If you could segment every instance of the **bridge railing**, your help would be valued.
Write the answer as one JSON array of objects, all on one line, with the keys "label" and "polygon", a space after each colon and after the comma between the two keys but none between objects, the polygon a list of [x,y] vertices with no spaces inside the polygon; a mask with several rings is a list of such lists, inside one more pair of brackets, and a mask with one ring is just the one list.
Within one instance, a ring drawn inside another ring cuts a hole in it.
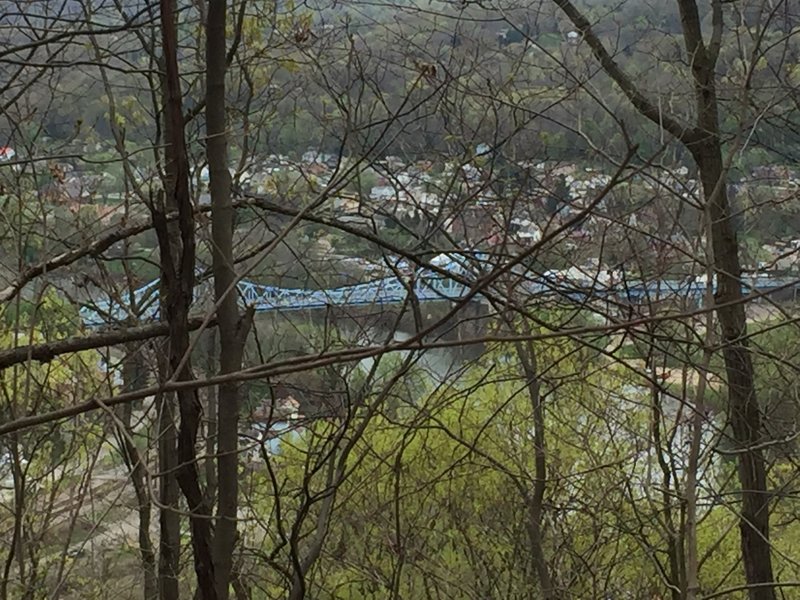
[{"label": "bridge railing", "polygon": [[[285,288],[242,281],[236,286],[240,302],[259,311],[311,309],[333,306],[351,306],[391,304],[405,302],[410,288],[419,301],[458,300],[464,298],[470,288],[462,282],[439,272],[423,269],[403,280],[393,276],[357,284],[328,289],[310,290],[299,288]],[[706,281],[658,280],[646,282],[588,283],[536,275],[519,286],[523,292],[532,296],[549,295],[563,297],[573,301],[584,302],[593,298],[603,299],[614,298],[624,301],[660,300],[676,296],[699,299],[707,292]],[[132,317],[130,308],[116,300],[106,299],[80,308],[80,316],[86,326],[93,327],[129,321]],[[158,287],[159,280],[154,280],[134,291],[132,304],[136,307],[136,317],[140,320],[150,320],[159,318]],[[745,293],[766,292],[783,288],[797,288],[797,279],[757,276],[743,278],[742,288]],[[467,269],[459,265],[458,279],[462,280],[469,277]],[[202,289],[196,289],[196,297],[203,297]]]}]

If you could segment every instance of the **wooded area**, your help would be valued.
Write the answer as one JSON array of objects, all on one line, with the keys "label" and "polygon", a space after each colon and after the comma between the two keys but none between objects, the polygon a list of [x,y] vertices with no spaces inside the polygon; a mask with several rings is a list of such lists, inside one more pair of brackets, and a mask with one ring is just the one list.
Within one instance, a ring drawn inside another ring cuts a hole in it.
[{"label": "wooded area", "polygon": [[800,5],[794,0],[672,0],[668,3],[537,0],[526,2],[194,0],[0,0],[0,599],[289,600],[422,599],[772,600],[800,597],[798,290],[800,286]]}]

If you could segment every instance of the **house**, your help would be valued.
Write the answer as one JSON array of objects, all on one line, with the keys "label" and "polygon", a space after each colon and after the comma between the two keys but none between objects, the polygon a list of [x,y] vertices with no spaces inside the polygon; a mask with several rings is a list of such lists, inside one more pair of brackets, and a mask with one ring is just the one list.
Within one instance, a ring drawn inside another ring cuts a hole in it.
[{"label": "house", "polygon": [[392,186],[386,185],[379,185],[372,188],[369,195],[370,199],[378,201],[384,201],[396,198],[397,194],[396,190]]},{"label": "house", "polygon": [[335,213],[342,214],[355,214],[359,213],[360,207],[360,197],[354,194],[349,194],[341,193],[333,198],[332,206]]},{"label": "house", "polygon": [[303,163],[310,164],[316,163],[324,165],[329,168],[335,168],[339,162],[339,156],[333,154],[321,152],[316,150],[310,149],[302,155],[301,160]]},{"label": "house", "polygon": [[534,222],[528,219],[520,218],[513,218],[511,221],[511,234],[517,239],[522,242],[537,242],[541,240],[542,236],[541,230],[538,227]]},{"label": "house", "polygon": [[751,174],[752,178],[757,180],[778,181],[784,181],[794,179],[797,175],[791,167],[782,165],[766,165],[762,166],[758,166],[753,169]]},{"label": "house", "polygon": [[397,156],[390,155],[385,157],[384,161],[381,161],[391,173],[399,170],[403,168],[406,162],[401,158]]},{"label": "house", "polygon": [[11,161],[16,155],[15,150],[9,146],[0,146],[0,162],[4,162]]},{"label": "house", "polygon": [[320,162],[312,162],[309,166],[305,168],[303,172],[316,176],[321,176],[327,174],[329,170],[328,166],[324,163]]},{"label": "house", "polygon": [[426,192],[420,189],[414,189],[412,192],[414,199],[422,206],[432,209],[438,209],[441,204],[441,199],[438,194],[431,192]]},{"label": "house", "polygon": [[274,404],[269,400],[264,402],[251,413],[251,419],[256,422],[292,421],[302,418],[300,411],[300,403],[291,393],[285,396],[277,399]]},{"label": "house", "polygon": [[479,180],[481,175],[480,170],[471,164],[467,163],[461,167],[462,174],[468,182],[474,182]]},{"label": "house", "polygon": [[250,428],[243,432],[250,446],[246,453],[250,460],[257,460],[260,456],[260,449],[262,445],[267,453],[273,455],[279,453],[282,439],[296,432],[302,431],[304,416],[301,412],[301,403],[291,394],[278,399],[274,404],[269,400],[265,400],[250,416]]}]

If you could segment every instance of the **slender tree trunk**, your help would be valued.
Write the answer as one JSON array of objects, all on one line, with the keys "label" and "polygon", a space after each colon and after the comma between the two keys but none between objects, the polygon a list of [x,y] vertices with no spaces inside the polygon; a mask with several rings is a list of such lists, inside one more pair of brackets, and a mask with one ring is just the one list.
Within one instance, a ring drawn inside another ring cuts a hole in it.
[{"label": "slender tree trunk", "polygon": [[761,435],[761,415],[755,391],[753,364],[746,338],[746,323],[744,302],[741,286],[741,267],[738,242],[731,218],[726,182],[727,172],[723,162],[715,78],[715,72],[724,26],[721,0],[711,1],[711,32],[707,45],[704,39],[696,0],[677,0],[687,55],[690,60],[696,107],[696,120],[694,126],[687,125],[649,100],[610,55],[584,15],[570,0],[553,0],[581,33],[606,74],[613,79],[639,113],[682,142],[692,155],[698,168],[705,201],[710,215],[714,270],[717,278],[716,312],[720,325],[728,390],[728,409],[735,440],[739,446],[738,471],[742,494],[740,530],[743,562],[750,600],[775,600],[774,592],[769,535],[769,502],[763,453],[757,448]]},{"label": "slender tree trunk", "polygon": [[[220,346],[220,374],[235,372],[241,368],[244,336],[244,327],[239,318],[233,250],[234,217],[231,199],[231,179],[229,171],[227,145],[225,84],[226,66],[226,0],[209,0],[208,5],[206,61],[206,117],[207,137],[206,144],[209,169],[209,185],[212,207],[212,255]],[[238,494],[238,466],[239,386],[235,381],[218,386],[217,402],[218,412],[217,441],[217,516],[214,552],[217,598],[221,600],[228,600],[237,528]]]},{"label": "slender tree trunk", "polygon": [[[132,438],[134,433],[131,425],[132,413],[132,404],[125,404],[118,412],[120,423],[118,434],[121,452],[128,468],[137,502],[137,510],[139,519],[138,532],[139,549],[143,572],[143,600],[156,600],[159,596],[155,552],[150,535],[152,505],[147,484],[146,466],[141,455]],[[139,349],[134,345],[128,345],[123,363],[123,380],[126,392],[140,389],[143,385],[143,371]]]},{"label": "slender tree trunk", "polygon": [[[159,502],[161,506],[159,516],[160,537],[159,546],[159,592],[161,600],[177,600],[180,596],[179,582],[181,543],[181,518],[179,510],[180,487],[177,480],[178,458],[178,436],[176,418],[175,395],[166,392],[156,399],[158,416]],[[171,35],[170,31],[174,26],[174,7],[169,0],[164,0],[160,5],[162,28],[163,52],[160,64],[163,72],[160,78],[164,103],[165,174],[163,206],[152,206],[153,211],[172,212],[178,208],[174,200],[178,177],[178,152],[175,138],[180,134],[180,122],[176,125],[171,114],[174,110],[169,78],[165,68],[173,62],[168,55],[175,51],[174,46],[166,41]],[[170,223],[168,232],[163,235],[165,242],[159,241],[159,246],[166,244],[166,248],[161,248],[161,272],[173,271],[172,256],[180,251],[179,232],[174,224]],[[159,381],[167,381],[170,377],[170,361],[168,357],[171,351],[173,326],[170,320],[168,333],[169,337],[159,349]],[[160,306],[161,318],[169,321],[168,302],[172,292],[166,278],[162,278],[160,289]],[[153,221],[155,226],[159,219],[154,212]]]},{"label": "slender tree trunk", "polygon": [[763,453],[757,447],[761,437],[761,415],[755,391],[753,364],[747,341],[745,305],[743,299],[738,239],[733,226],[727,188],[727,171],[723,163],[715,79],[715,69],[722,29],[721,7],[718,0],[712,6],[714,30],[709,47],[704,44],[697,6],[694,0],[678,0],[687,52],[690,56],[696,98],[697,128],[685,142],[697,164],[704,196],[711,222],[711,237],[714,270],[717,278],[716,311],[721,328],[724,360],[728,387],[728,408],[735,439],[740,450],[738,456],[739,478],[742,491],[742,504],[740,526],[742,554],[747,584],[754,585],[749,590],[750,600],[775,600],[775,589],[767,584],[774,582],[769,537],[769,499]]},{"label": "slender tree trunk", "polygon": [[[700,462],[702,436],[705,419],[705,402],[706,380],[711,359],[711,353],[706,349],[698,369],[698,382],[692,418],[692,434],[688,461],[685,497],[686,506],[685,543],[686,596],[687,600],[697,600],[700,595],[699,566],[697,531],[698,518],[697,511],[697,494],[698,486],[697,478]],[[714,323],[710,312],[706,322],[706,338],[708,347],[711,338],[710,333]]]},{"label": "slender tree trunk", "polygon": [[[217,389],[212,386],[206,389],[205,424],[205,448],[206,458],[204,462],[206,483],[206,493],[207,501],[213,504],[216,497],[217,489],[216,452],[218,412]],[[216,361],[214,357],[216,350],[216,328],[205,333],[207,342],[206,349],[206,373],[210,377],[217,372]]]},{"label": "slender tree trunk", "polygon": [[738,239],[733,225],[727,189],[727,173],[722,156],[722,144],[720,136],[714,65],[702,43],[696,5],[686,0],[680,0],[682,21],[699,25],[684,25],[687,49],[694,52],[692,67],[695,84],[698,125],[696,139],[687,145],[698,166],[702,188],[709,215],[714,269],[718,285],[715,298],[722,337],[723,352],[728,388],[728,409],[735,440],[739,448],[738,469],[742,495],[742,504],[740,526],[743,561],[747,583],[757,585],[748,591],[751,600],[775,600],[775,589],[762,584],[773,582],[769,536],[769,496],[766,483],[766,471],[763,454],[757,447],[762,438],[760,410],[755,391],[754,370],[746,336],[746,314],[743,299]]},{"label": "slender tree trunk", "polygon": [[[298,541],[299,529],[293,531],[290,545],[292,553],[293,571],[293,580],[288,596],[288,600],[302,600],[306,597],[307,584],[305,578],[308,573],[321,554],[330,524],[336,499],[336,491],[342,480],[344,475],[346,456],[350,453],[347,447],[339,457],[334,453],[330,454],[326,486],[329,491],[325,497],[320,501],[313,535],[309,537],[308,545],[305,555],[301,557]],[[307,516],[309,507],[307,503],[302,509]]]},{"label": "slender tree trunk", "polygon": [[156,398],[157,415],[159,489],[159,525],[160,529],[158,575],[159,599],[164,600],[176,600],[180,597],[178,583],[180,548],[180,516],[178,512],[179,490],[175,477],[177,440],[172,395],[164,394]]},{"label": "slender tree trunk", "polygon": [[10,576],[15,560],[17,561],[18,569],[17,577],[24,582],[25,572],[24,554],[25,546],[24,518],[27,508],[26,501],[26,489],[25,473],[20,469],[19,460],[19,445],[18,436],[15,432],[10,438],[10,445],[9,452],[13,458],[11,462],[14,494],[13,509],[14,522],[11,539],[8,545],[8,553],[5,558],[2,577],[0,581],[0,599],[8,600],[8,585],[11,580]]},{"label": "slender tree trunk", "polygon": [[527,501],[528,517],[527,528],[529,536],[530,550],[543,600],[554,600],[558,598],[546,558],[542,541],[543,537],[541,526],[544,496],[546,489],[547,475],[544,408],[540,392],[540,388],[535,350],[531,344],[517,343],[516,349],[526,380],[533,418],[534,466],[534,478],[533,487]]},{"label": "slender tree trunk", "polygon": [[715,137],[694,150],[700,171],[701,182],[710,209],[715,272],[717,277],[716,310],[721,329],[725,369],[727,377],[729,417],[738,449],[738,471],[742,497],[740,526],[742,554],[747,583],[758,585],[749,590],[750,600],[775,600],[775,591],[773,587],[762,585],[774,581],[769,538],[769,495],[767,489],[765,464],[762,451],[758,447],[761,437],[761,415],[755,391],[753,366],[746,336],[746,319],[741,286],[741,272],[737,238],[731,221],[719,138]]},{"label": "slender tree trunk", "polygon": [[[665,446],[669,447],[669,442],[664,440],[662,428],[663,411],[661,393],[657,386],[653,385],[650,392],[651,398],[651,434],[654,448],[661,475],[663,479],[660,483],[662,501],[663,505],[662,516],[658,521],[663,531],[663,538],[666,544],[666,551],[669,568],[669,575],[668,579],[672,600],[681,600],[685,587],[682,569],[683,563],[680,557],[680,541],[675,523],[674,512],[675,507],[672,497],[672,480],[673,474],[669,459],[665,454]],[[647,363],[652,373],[656,373],[657,363],[652,357],[653,349],[651,347]]]},{"label": "slender tree trunk", "polygon": [[[195,227],[193,207],[189,193],[189,165],[185,139],[181,86],[178,66],[176,13],[174,0],[160,0],[161,27],[164,61],[166,97],[165,102],[166,163],[167,181],[163,206],[153,208],[153,220],[159,243],[162,283],[162,314],[168,320],[169,336],[169,364],[175,381],[192,380],[188,316],[193,297],[195,258]],[[216,600],[214,566],[211,553],[212,543],[211,510],[200,485],[196,448],[201,412],[201,406],[196,390],[183,389],[177,393],[181,427],[178,432],[176,478],[187,503],[190,519],[192,547],[199,595],[204,600]],[[177,212],[177,223],[167,222],[166,212]]]}]

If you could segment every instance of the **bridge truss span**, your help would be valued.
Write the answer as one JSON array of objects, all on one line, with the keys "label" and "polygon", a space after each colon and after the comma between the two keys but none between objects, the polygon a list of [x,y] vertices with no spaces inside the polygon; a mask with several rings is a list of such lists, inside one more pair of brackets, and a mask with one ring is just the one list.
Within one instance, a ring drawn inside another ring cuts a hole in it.
[{"label": "bridge truss span", "polygon": [[[436,269],[426,268],[405,271],[402,275],[386,277],[365,282],[326,289],[288,288],[243,280],[238,283],[236,292],[242,305],[254,308],[257,312],[317,309],[335,306],[355,306],[400,304],[407,300],[410,290],[419,302],[464,300],[478,279],[478,273],[466,267],[463,261],[453,261],[446,264],[438,263]],[[692,279],[613,282],[587,278],[576,281],[548,272],[543,275],[524,272],[513,272],[518,283],[514,289],[532,297],[557,297],[581,303],[594,299],[627,302],[657,301],[679,297],[700,301],[709,287],[705,281]],[[101,298],[80,308],[80,316],[85,326],[92,327],[158,319],[158,280],[154,280],[128,294],[132,301],[128,306],[116,299]],[[785,288],[796,292],[798,281],[790,279],[760,276],[743,278],[742,286],[744,293],[768,293]],[[196,301],[201,304],[210,297],[208,282],[199,284],[195,290]],[[476,293],[474,300],[486,300],[482,294]]]}]

